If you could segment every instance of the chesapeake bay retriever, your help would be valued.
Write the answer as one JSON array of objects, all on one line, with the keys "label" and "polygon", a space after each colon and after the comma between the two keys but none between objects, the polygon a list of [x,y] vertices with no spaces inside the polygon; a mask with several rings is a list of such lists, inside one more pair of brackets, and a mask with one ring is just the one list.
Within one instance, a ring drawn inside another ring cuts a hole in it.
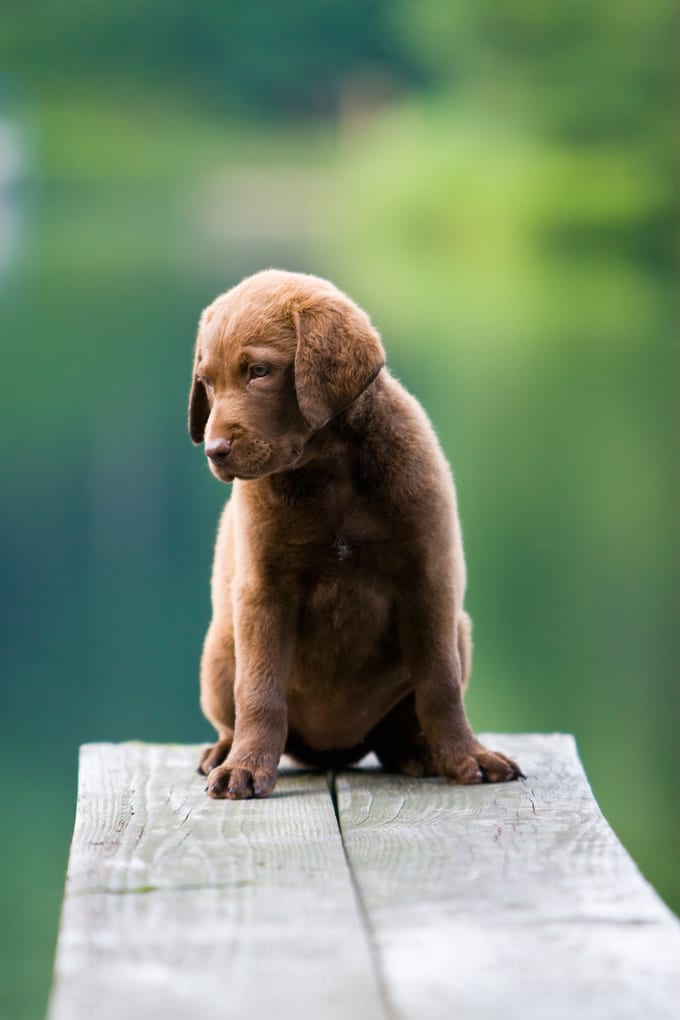
[{"label": "chesapeake bay retriever", "polygon": [[213,613],[201,661],[201,706],[220,737],[203,755],[198,769],[208,776],[208,793],[214,798],[264,797],[273,790],[281,753],[325,769],[348,765],[373,750],[386,769],[419,776],[440,775],[464,784],[513,780],[522,772],[506,755],[485,749],[472,733],[462,704],[471,658],[470,620],[463,608],[465,569],[455,492],[449,468],[422,407],[385,368],[383,346],[367,315],[329,282],[309,275],[270,270],[251,276],[215,300],[202,314],[197,337],[189,413],[190,435],[196,444],[204,442],[210,470],[222,482],[235,484],[219,525],[212,580]]}]

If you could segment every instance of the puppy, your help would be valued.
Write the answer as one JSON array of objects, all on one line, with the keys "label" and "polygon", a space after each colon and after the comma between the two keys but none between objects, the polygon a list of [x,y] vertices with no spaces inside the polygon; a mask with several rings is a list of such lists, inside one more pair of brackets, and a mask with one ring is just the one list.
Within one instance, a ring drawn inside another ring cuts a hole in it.
[{"label": "puppy", "polygon": [[455,493],[450,471],[423,409],[388,372],[379,336],[362,310],[329,282],[309,275],[270,270],[253,275],[215,300],[202,314],[197,338],[189,410],[189,432],[195,444],[204,443],[210,471],[222,482],[235,484],[219,525],[212,579],[213,613],[201,660],[201,706],[219,738],[203,755],[198,769],[208,776],[208,793],[214,798],[266,797],[273,789],[282,752],[324,769],[346,766],[373,750],[386,769],[416,776],[440,775],[462,784],[511,781],[522,773],[506,755],[485,749],[472,732],[462,705],[471,659],[471,623],[463,607],[466,576]]}]

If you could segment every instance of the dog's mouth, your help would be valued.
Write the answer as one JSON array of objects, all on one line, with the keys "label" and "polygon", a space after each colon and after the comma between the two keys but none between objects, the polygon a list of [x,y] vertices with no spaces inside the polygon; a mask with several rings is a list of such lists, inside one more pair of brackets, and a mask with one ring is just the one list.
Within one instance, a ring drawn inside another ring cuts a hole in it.
[{"label": "dog's mouth", "polygon": [[211,463],[210,470],[217,479],[225,484],[229,484],[236,480],[256,480],[272,473],[271,469],[255,470],[250,470],[243,468],[237,468],[233,465],[225,466],[224,467]]},{"label": "dog's mouth", "polygon": [[209,461],[208,465],[211,472],[218,480],[226,484],[232,483],[237,476],[232,469],[227,470],[227,469],[210,461]]},{"label": "dog's mouth", "polygon": [[226,484],[229,484],[236,480],[245,481],[255,481],[284,471],[294,470],[298,464],[299,456],[292,461],[277,465],[271,464],[259,471],[235,470],[233,466],[228,470],[211,465],[211,471],[218,480]]},{"label": "dog's mouth", "polygon": [[229,443],[229,448],[223,451],[218,448],[215,452],[208,454],[210,470],[217,479],[228,485],[236,479],[253,479],[267,473],[272,457],[272,450],[269,444],[261,440],[252,438],[246,441],[238,439]]},{"label": "dog's mouth", "polygon": [[291,470],[298,466],[303,456],[303,444],[297,444],[285,449],[277,449],[268,444],[258,443],[255,447],[245,451],[234,451],[230,457],[222,461],[210,459],[209,466],[212,474],[221,482],[229,484],[235,480],[254,481],[282,471]]}]

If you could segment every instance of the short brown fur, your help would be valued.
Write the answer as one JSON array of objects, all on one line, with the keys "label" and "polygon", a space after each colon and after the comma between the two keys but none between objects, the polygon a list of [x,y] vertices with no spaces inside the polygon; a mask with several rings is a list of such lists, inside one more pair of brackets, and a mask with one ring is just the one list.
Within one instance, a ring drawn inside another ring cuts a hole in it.
[{"label": "short brown fur", "polygon": [[278,761],[284,751],[321,768],[341,767],[374,750],[386,768],[412,775],[441,775],[460,783],[507,781],[522,774],[506,755],[484,749],[471,730],[461,701],[470,671],[471,625],[463,607],[465,568],[455,492],[450,471],[423,409],[386,370],[381,342],[365,313],[331,284],[314,276],[269,270],[248,278],[213,302],[202,315],[197,338],[189,415],[190,433],[195,443],[205,442],[212,474],[235,487],[220,522],[212,578],[213,614],[201,661],[201,705],[219,738],[200,762],[212,797],[266,796],[274,788]]}]

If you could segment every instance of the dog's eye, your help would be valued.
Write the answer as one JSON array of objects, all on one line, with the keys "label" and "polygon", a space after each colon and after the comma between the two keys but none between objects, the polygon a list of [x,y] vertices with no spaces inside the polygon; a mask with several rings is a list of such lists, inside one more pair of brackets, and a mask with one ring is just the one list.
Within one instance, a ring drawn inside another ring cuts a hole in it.
[{"label": "dog's eye", "polygon": [[265,365],[261,364],[254,364],[249,366],[249,378],[254,379],[261,378],[265,376],[269,373],[269,367]]}]

